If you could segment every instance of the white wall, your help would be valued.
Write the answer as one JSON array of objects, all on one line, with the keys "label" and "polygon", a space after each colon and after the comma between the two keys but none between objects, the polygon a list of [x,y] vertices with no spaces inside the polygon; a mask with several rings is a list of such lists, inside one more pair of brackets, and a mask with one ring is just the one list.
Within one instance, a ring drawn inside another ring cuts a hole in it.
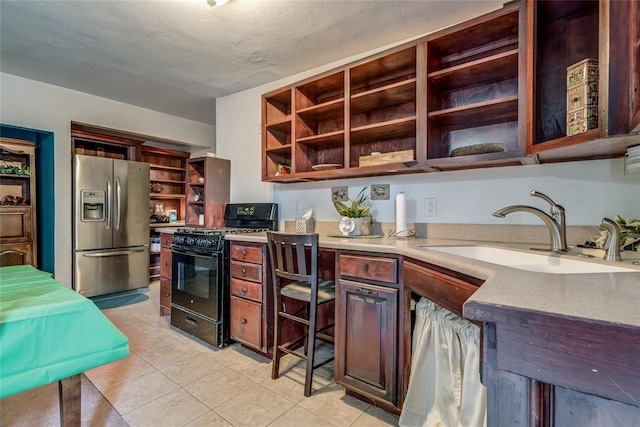
[{"label": "white wall", "polygon": [[71,151],[70,122],[74,121],[173,140],[200,147],[210,147],[215,151],[215,126],[192,121],[75,91],[3,73],[0,73],[0,121],[5,124],[40,130],[53,132],[55,143],[55,238],[55,275],[57,280],[69,286],[72,282],[72,237]]},{"label": "white wall", "polygon": [[[280,205],[280,220],[291,219],[300,214],[294,209],[297,204],[302,212],[307,208],[314,208],[316,220],[330,221],[339,219],[330,201],[330,188],[334,186],[349,186],[351,198],[366,184],[390,184],[392,199],[373,202],[373,213],[379,222],[394,222],[394,195],[403,190],[408,196],[408,218],[410,222],[501,224],[542,224],[538,218],[527,214],[513,214],[504,219],[493,218],[490,213],[502,207],[513,204],[527,204],[546,209],[545,201],[529,197],[529,191],[535,189],[542,192],[567,208],[567,225],[597,225],[605,215],[611,217],[618,213],[628,217],[640,218],[640,179],[623,175],[623,159],[509,167],[400,176],[394,176],[289,184],[261,183],[261,95],[278,88],[351,62],[375,52],[366,52],[361,55],[311,70],[282,80],[218,99],[216,109],[218,156],[231,159],[232,169],[231,202],[274,201]],[[437,197],[437,217],[424,217],[424,201],[426,197]]]}]

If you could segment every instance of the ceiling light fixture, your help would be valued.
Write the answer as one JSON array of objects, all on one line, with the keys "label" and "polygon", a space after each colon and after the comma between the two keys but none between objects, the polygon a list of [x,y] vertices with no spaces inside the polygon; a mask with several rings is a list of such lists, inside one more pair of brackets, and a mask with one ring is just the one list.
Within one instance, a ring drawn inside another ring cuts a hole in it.
[{"label": "ceiling light fixture", "polygon": [[228,0],[207,0],[207,2],[211,7],[218,6],[222,6],[228,3],[230,1]]}]

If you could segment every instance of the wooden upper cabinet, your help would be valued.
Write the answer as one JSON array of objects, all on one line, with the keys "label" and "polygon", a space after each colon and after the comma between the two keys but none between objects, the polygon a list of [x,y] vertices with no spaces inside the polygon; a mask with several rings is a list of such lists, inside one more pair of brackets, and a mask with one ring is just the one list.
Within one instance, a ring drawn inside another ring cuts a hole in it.
[{"label": "wooden upper cabinet", "polygon": [[291,148],[292,132],[292,88],[280,89],[272,93],[263,95],[262,100],[262,180],[278,179],[285,169],[280,169],[278,165],[284,165],[289,167],[289,172],[292,162]]},{"label": "wooden upper cabinet", "polygon": [[521,3],[516,3],[495,12],[456,26],[427,38],[425,52],[426,59],[427,133],[427,165],[439,170],[469,167],[469,164],[486,165],[521,163],[525,153],[524,128],[521,119],[525,110],[525,91],[526,83],[524,74],[526,46],[524,35],[525,11]]},{"label": "wooden upper cabinet", "polygon": [[[407,173],[623,156],[627,147],[640,144],[640,8],[637,1],[597,0],[532,0],[512,2],[500,9],[321,75],[263,95],[263,181],[287,182]],[[599,61],[598,126],[582,133],[567,137],[567,67],[588,58]]]},{"label": "wooden upper cabinet", "polygon": [[[207,227],[224,227],[224,213],[226,205],[230,198],[230,161],[226,159],[205,156],[187,159],[186,184],[186,212],[185,221],[186,225],[201,225]],[[200,223],[200,215],[203,215],[203,223]]]},{"label": "wooden upper cabinet", "polygon": [[[529,154],[536,154],[542,162],[613,157],[619,157],[625,153],[627,146],[640,144],[640,136],[631,132],[638,132],[638,100],[639,78],[638,71],[639,19],[637,2],[602,0],[585,0],[581,1],[527,1],[528,70],[527,75],[529,91],[527,105],[527,150]],[[598,60],[597,101],[597,127],[578,134],[567,136],[567,67],[587,59]]]}]

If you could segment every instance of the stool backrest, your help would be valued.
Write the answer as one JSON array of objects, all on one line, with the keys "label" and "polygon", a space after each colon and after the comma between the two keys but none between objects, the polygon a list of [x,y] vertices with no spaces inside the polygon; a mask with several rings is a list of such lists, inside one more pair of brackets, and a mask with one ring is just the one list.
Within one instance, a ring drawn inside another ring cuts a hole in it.
[{"label": "stool backrest", "polygon": [[274,286],[277,286],[278,277],[291,280],[308,282],[313,285],[317,285],[318,275],[318,234],[283,233],[267,231],[267,236]]}]

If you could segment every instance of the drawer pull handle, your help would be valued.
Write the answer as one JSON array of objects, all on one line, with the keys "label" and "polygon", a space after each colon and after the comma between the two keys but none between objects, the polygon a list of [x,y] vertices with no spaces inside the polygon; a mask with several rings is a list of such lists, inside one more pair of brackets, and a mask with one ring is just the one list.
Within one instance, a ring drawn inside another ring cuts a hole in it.
[{"label": "drawer pull handle", "polygon": [[170,298],[171,296],[170,292],[169,294],[168,292],[166,295],[165,293],[165,298]]},{"label": "drawer pull handle", "polygon": [[241,319],[240,323],[242,324],[246,324],[247,323],[247,319],[243,319],[245,318]]},{"label": "drawer pull handle", "polygon": [[369,295],[373,295],[377,296],[378,294],[378,292],[364,289],[357,287],[359,288],[355,288],[355,291],[359,293]]},{"label": "drawer pull handle", "polygon": [[364,263],[361,265],[361,269],[363,272],[367,272],[369,268],[368,264]]},{"label": "drawer pull handle", "polygon": [[243,258],[245,258],[247,254],[246,250],[243,250],[241,251]]},{"label": "drawer pull handle", "polygon": [[248,290],[246,287],[243,287],[241,290],[243,294],[246,294]]},{"label": "drawer pull handle", "polygon": [[165,262],[165,266],[169,266],[169,263],[167,262]]},{"label": "drawer pull handle", "polygon": [[193,325],[197,325],[197,320],[195,318],[187,317],[189,316],[185,317],[186,322]]},{"label": "drawer pull handle", "polygon": [[247,275],[246,274],[246,269],[244,268],[243,267],[241,271],[243,276]]}]

